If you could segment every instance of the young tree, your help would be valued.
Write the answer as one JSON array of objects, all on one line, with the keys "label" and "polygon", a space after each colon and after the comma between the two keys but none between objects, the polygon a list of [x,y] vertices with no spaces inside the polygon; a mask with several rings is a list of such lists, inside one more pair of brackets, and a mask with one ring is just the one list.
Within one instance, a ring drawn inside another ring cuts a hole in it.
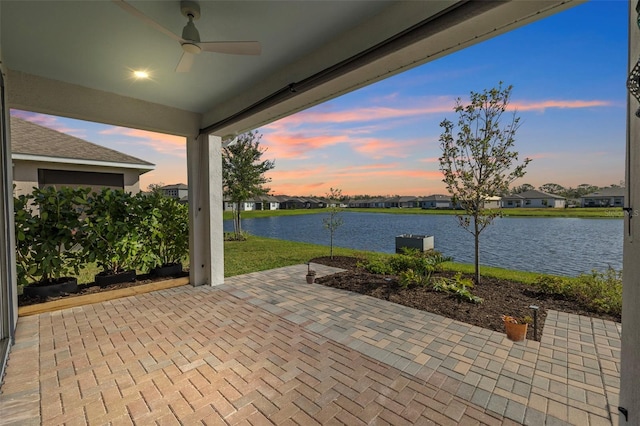
[{"label": "young tree", "polygon": [[498,87],[480,93],[470,92],[470,104],[464,105],[459,97],[453,110],[458,114],[457,126],[446,118],[439,124],[444,130],[440,137],[442,155],[439,159],[440,168],[444,176],[443,181],[452,197],[454,205],[459,205],[465,213],[457,216],[460,225],[474,236],[475,250],[475,282],[480,283],[479,260],[479,235],[498,216],[500,211],[485,209],[484,203],[487,198],[507,193],[511,182],[525,175],[525,168],[531,160],[527,158],[519,165],[514,165],[518,160],[518,153],[513,150],[516,132],[519,127],[519,119],[514,111],[510,118],[503,117],[508,107],[512,86],[504,88],[501,82]]},{"label": "young tree", "polygon": [[344,223],[342,218],[340,215],[341,210],[340,205],[340,201],[342,197],[342,191],[339,189],[330,188],[330,192],[325,195],[328,200],[327,215],[323,220],[323,227],[328,230],[330,234],[330,258],[333,259],[333,239],[335,231]]},{"label": "young tree", "polygon": [[267,194],[270,189],[263,186],[271,180],[264,174],[275,167],[275,160],[261,160],[262,155],[267,151],[259,146],[261,135],[256,131],[240,135],[235,143],[224,147],[222,152],[223,168],[223,195],[234,204],[234,231],[237,240],[242,239],[241,215],[241,203],[246,201],[256,196]]}]

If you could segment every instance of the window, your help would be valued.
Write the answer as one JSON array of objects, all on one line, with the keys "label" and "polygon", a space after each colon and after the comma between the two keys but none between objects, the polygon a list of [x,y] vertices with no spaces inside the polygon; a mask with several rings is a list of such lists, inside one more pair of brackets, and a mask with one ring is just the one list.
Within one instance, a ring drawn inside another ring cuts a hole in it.
[{"label": "window", "polygon": [[525,200],[525,205],[527,206],[531,205],[531,200],[527,200],[529,199]]}]

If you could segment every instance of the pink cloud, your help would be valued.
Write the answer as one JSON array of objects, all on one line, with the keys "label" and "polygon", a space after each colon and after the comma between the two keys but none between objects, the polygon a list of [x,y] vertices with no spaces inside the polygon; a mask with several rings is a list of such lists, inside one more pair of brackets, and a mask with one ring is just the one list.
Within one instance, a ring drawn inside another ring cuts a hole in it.
[{"label": "pink cloud", "polygon": [[439,157],[428,157],[420,159],[417,161],[424,163],[439,163]]},{"label": "pink cloud", "polygon": [[20,110],[11,110],[11,115],[22,119],[54,130],[81,138],[86,137],[86,131],[83,129],[70,127],[60,121],[58,117],[54,116]]},{"label": "pink cloud", "polygon": [[405,146],[400,142],[381,139],[366,139],[362,140],[354,140],[354,150],[359,153],[375,159],[390,157],[406,157],[406,153],[403,152],[401,148]]},{"label": "pink cloud", "polygon": [[184,137],[147,131],[122,127],[114,126],[107,129],[100,131],[100,134],[121,136],[139,139],[139,143],[150,147],[158,153],[174,155],[179,157],[186,158],[186,140]]},{"label": "pink cloud", "polygon": [[598,100],[591,100],[587,101],[583,100],[546,100],[542,101],[517,101],[510,104],[511,108],[520,111],[529,111],[534,110],[543,111],[549,108],[574,109],[600,107],[605,107],[613,105],[610,101]]},{"label": "pink cloud", "polygon": [[278,159],[295,158],[300,159],[307,158],[308,151],[337,144],[346,141],[344,137],[339,135],[329,136],[309,136],[299,133],[284,133],[280,134],[264,134],[262,140],[263,144],[268,150],[268,156]]}]

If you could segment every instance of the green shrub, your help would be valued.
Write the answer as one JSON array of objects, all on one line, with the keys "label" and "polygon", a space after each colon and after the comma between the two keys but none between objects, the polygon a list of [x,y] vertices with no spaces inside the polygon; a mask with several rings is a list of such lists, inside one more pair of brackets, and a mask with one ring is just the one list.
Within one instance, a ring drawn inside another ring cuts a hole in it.
[{"label": "green shrub", "polygon": [[188,207],[177,200],[157,192],[144,196],[137,196],[133,199],[140,203],[141,215],[141,226],[140,231],[143,242],[150,252],[150,256],[155,267],[160,267],[180,263],[186,260],[189,252],[189,240]]},{"label": "green shrub", "polygon": [[358,264],[359,267],[362,267],[366,270],[371,273],[383,275],[390,275],[394,273],[394,271],[389,262],[389,259],[386,257],[377,256],[373,256],[366,261]]},{"label": "green shrub", "polygon": [[597,312],[621,315],[622,309],[622,271],[617,271],[612,268],[608,268],[605,272],[592,271],[591,274],[583,274],[578,277],[575,292],[575,296],[581,303]]},{"label": "green shrub", "polygon": [[426,285],[430,282],[432,273],[441,270],[442,263],[450,261],[451,257],[446,257],[436,251],[422,252],[416,249],[403,248],[401,253],[386,257],[376,257],[368,260],[363,266],[368,272],[387,275],[398,274],[400,284],[405,287],[412,285]]},{"label": "green shrub", "polygon": [[151,249],[145,242],[145,213],[141,199],[142,195],[133,196],[121,190],[104,189],[99,193],[93,193],[89,199],[89,207],[86,220],[87,239],[83,245],[86,262],[96,262],[103,272],[112,274],[135,269],[147,270],[154,266],[156,257],[152,253]]},{"label": "green shrub", "polygon": [[483,299],[472,294],[471,290],[473,287],[473,280],[469,278],[463,278],[462,274],[458,272],[451,278],[446,278],[442,277],[437,279],[433,284],[433,290],[449,293],[460,300],[467,301],[473,303],[482,303]]},{"label": "green shrub", "polygon": [[37,282],[52,282],[72,274],[78,275],[84,261],[77,245],[84,240],[84,228],[81,219],[87,203],[88,189],[80,189],[63,188],[57,191],[53,186],[41,189],[35,188],[31,194],[21,195],[14,198],[14,210],[16,245],[17,275],[18,283],[22,285]]},{"label": "green shrub", "polygon": [[539,277],[533,284],[537,289],[547,293],[560,295],[577,301],[587,308],[596,312],[617,315],[621,315],[622,307],[622,271],[616,271],[612,267],[603,272],[593,271],[589,274],[582,274],[575,278],[566,278],[546,276]]}]

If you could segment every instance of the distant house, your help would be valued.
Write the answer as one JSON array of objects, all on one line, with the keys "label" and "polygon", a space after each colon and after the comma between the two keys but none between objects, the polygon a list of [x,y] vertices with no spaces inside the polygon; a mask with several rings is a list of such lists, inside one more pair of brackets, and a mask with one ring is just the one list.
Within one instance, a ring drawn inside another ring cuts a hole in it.
[{"label": "distant house", "polygon": [[155,165],[140,159],[22,119],[11,116],[11,133],[13,172],[16,195],[31,193],[34,187],[42,188],[48,186],[63,187],[90,187],[94,192],[105,188],[123,189],[125,192],[136,193],[140,192],[139,176],[154,169]]},{"label": "distant house", "polygon": [[184,198],[184,197],[188,197],[188,186],[182,183],[177,183],[179,184],[167,185],[160,188],[163,193],[166,196],[180,200]]},{"label": "distant house", "polygon": [[419,207],[419,202],[417,197],[413,196],[399,196],[395,197],[391,197],[384,200],[384,208],[410,208]]},{"label": "distant house", "polygon": [[423,209],[448,209],[452,208],[452,204],[451,197],[447,195],[436,194],[425,197],[420,200],[420,207]]},{"label": "distant house", "polygon": [[[249,200],[244,202],[240,202],[240,211],[251,211],[255,210],[255,202],[251,200]],[[223,209],[225,211],[235,211],[237,207],[237,203],[233,202],[229,200],[225,200],[224,202]]]},{"label": "distant house", "polygon": [[595,192],[585,195],[580,198],[580,203],[581,207],[620,207],[624,206],[624,200],[626,189],[624,188],[603,188]]},{"label": "distant house", "polygon": [[279,209],[279,205],[280,203],[277,197],[269,195],[259,196],[254,198],[255,210],[275,210]]},{"label": "distant house", "polygon": [[492,197],[488,197],[485,199],[483,207],[487,209],[496,209],[501,207],[502,202],[502,198],[498,196],[494,196]]},{"label": "distant house", "polygon": [[552,208],[565,208],[566,198],[553,194],[551,194],[536,190],[530,190],[518,194],[514,194],[502,197],[502,208],[543,208],[547,207]]}]

